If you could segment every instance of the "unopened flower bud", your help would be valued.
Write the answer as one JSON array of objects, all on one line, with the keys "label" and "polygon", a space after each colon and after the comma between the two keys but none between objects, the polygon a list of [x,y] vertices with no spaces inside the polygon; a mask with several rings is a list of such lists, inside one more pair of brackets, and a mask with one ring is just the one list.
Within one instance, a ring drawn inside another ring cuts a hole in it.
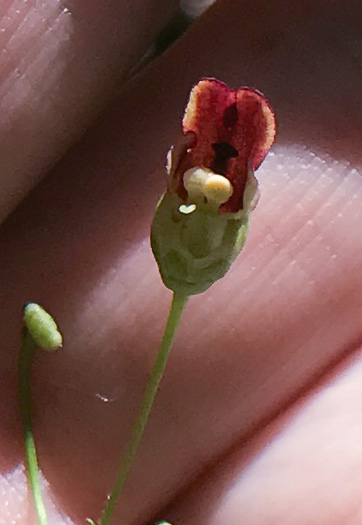
[{"label": "unopened flower bud", "polygon": [[25,326],[36,344],[40,349],[52,351],[57,349],[62,346],[62,336],[58,329],[57,325],[51,315],[43,308],[38,304],[30,302],[24,307],[23,320]]}]

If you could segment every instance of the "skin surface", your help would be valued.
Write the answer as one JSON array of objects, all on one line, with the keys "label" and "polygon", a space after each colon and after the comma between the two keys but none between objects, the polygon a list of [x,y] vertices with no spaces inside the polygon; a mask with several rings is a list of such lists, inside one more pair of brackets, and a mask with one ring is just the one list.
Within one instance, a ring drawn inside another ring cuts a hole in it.
[{"label": "skin surface", "polygon": [[46,1],[30,0],[2,0],[0,8],[0,155],[2,160],[0,182],[0,223],[10,213],[23,197],[46,173],[73,143],[80,139],[81,134],[114,94],[131,69],[144,53],[177,5],[176,0],[134,0],[130,2],[115,0],[50,0]]},{"label": "skin surface", "polygon": [[202,76],[216,76],[232,87],[248,85],[266,93],[279,120],[277,144],[258,172],[262,197],[252,217],[247,245],[227,276],[188,305],[155,406],[115,523],[126,525],[151,523],[157,514],[181,525],[270,525],[358,525],[362,518],[362,394],[361,367],[362,314],[361,251],[362,190],[360,141],[362,126],[360,59],[362,46],[360,3],[355,1],[259,2],[220,1],[181,41],[130,83],[106,113],[0,228],[1,273],[0,277],[1,433],[0,523],[35,524],[22,466],[23,452],[17,405],[16,372],[22,305],[30,299],[44,305],[55,316],[64,336],[64,348],[56,355],[38,355],[33,375],[34,421],[51,524],[82,523],[87,516],[97,517],[115,475],[120,447],[125,444],[163,331],[171,295],[161,284],[149,247],[149,229],[154,207],[164,187],[164,155],[178,134],[189,88]]}]

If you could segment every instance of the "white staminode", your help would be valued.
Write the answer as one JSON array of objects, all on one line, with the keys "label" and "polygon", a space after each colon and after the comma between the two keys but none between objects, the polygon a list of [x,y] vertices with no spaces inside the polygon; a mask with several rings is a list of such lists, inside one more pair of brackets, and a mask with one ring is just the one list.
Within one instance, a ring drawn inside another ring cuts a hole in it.
[{"label": "white staminode", "polygon": [[196,210],[196,208],[197,208],[195,204],[185,205],[183,204],[179,206],[179,211],[184,214],[189,214]]},{"label": "white staminode", "polygon": [[186,171],[183,177],[184,186],[189,196],[190,200],[200,201],[206,199],[207,201],[217,205],[227,202],[233,193],[233,187],[229,180],[225,177],[215,173],[207,168],[195,167]]}]

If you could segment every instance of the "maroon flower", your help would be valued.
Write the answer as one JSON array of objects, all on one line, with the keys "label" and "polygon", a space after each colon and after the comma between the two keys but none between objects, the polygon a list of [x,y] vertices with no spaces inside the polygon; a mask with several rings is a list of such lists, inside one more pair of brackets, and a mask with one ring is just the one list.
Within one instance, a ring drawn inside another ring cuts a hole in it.
[{"label": "maroon flower", "polygon": [[230,89],[223,83],[215,79],[203,79],[192,89],[183,120],[183,138],[172,151],[169,188],[177,193],[182,200],[186,202],[188,195],[184,185],[183,176],[188,169],[198,167],[209,169],[229,180],[233,189],[231,197],[219,207],[219,213],[234,213],[243,209],[243,199],[250,171],[254,172],[258,168],[268,152],[274,140],[275,134],[275,121],[274,114],[266,98],[259,92],[250,88]]}]

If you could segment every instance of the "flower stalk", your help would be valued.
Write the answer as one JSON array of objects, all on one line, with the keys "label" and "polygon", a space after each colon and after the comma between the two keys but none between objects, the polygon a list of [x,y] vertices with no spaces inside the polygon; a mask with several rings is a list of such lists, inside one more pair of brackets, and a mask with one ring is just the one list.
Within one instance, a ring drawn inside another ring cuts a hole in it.
[{"label": "flower stalk", "polygon": [[36,449],[32,424],[32,412],[30,386],[30,377],[31,369],[36,348],[35,344],[27,329],[24,326],[22,334],[22,342],[18,369],[19,391],[20,410],[25,446],[25,451],[28,476],[39,525],[47,525],[47,517],[42,495],[39,476],[39,470]]},{"label": "flower stalk", "polygon": [[30,380],[31,370],[35,353],[37,347],[49,351],[55,350],[62,345],[62,337],[53,318],[40,306],[35,303],[29,303],[24,309],[21,350],[19,355],[18,370],[18,379],[19,401],[21,420],[25,444],[25,452],[27,469],[29,481],[39,525],[47,525],[47,517],[41,489],[37,454],[32,423],[32,406],[30,384]]},{"label": "flower stalk", "polygon": [[115,509],[123,488],[125,484],[146,426],[153,403],[162,378],[166,367],[176,332],[181,320],[182,314],[188,300],[188,296],[174,293],[169,315],[159,350],[147,384],[144,392],[136,421],[132,430],[131,436],[124,454],[121,459],[119,471],[114,487],[108,498],[100,521],[100,525],[109,525],[112,519]]}]

